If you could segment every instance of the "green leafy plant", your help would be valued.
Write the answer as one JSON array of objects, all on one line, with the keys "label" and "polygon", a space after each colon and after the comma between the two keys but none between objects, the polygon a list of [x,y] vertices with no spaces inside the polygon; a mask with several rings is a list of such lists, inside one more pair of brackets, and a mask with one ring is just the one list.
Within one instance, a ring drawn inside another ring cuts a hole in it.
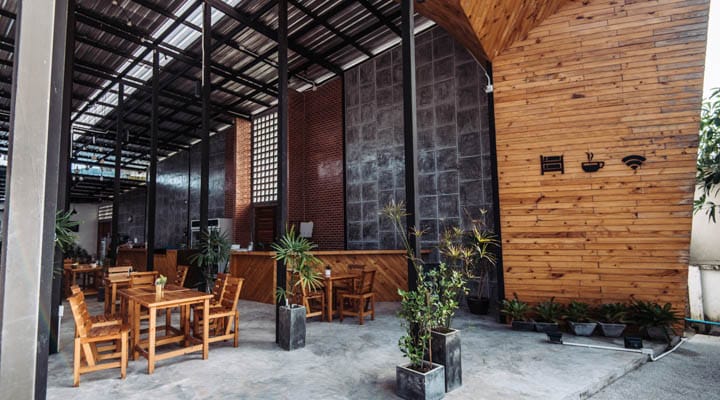
[{"label": "green leafy plant", "polygon": [[[402,220],[408,216],[403,203],[396,204],[394,202],[383,207],[382,214],[390,219],[400,237],[406,252],[406,256],[413,266],[417,276],[417,287],[413,290],[397,289],[401,299],[401,306],[398,315],[403,321],[403,326],[406,331],[399,341],[399,346],[404,355],[410,360],[410,368],[423,372],[432,369],[432,358],[431,329],[438,323],[439,315],[437,308],[439,301],[437,292],[433,290],[437,285],[428,281],[423,261],[415,255],[410,243],[411,237],[420,237],[424,233],[420,230],[413,228],[406,232]],[[429,358],[429,364],[424,364],[424,358],[427,354]]]},{"label": "green leafy plant", "polygon": [[212,230],[202,232],[197,251],[189,257],[189,261],[200,268],[206,283],[206,292],[212,290],[214,280],[213,273],[213,267],[225,269],[229,261],[231,244],[226,234],[216,230]]},{"label": "green leafy plant", "polygon": [[440,263],[437,269],[427,271],[425,283],[431,293],[435,293],[434,299],[436,303],[433,308],[434,316],[433,329],[442,328],[449,329],[452,321],[459,307],[459,294],[465,292],[465,281],[461,272],[453,269],[444,263]]},{"label": "green leafy plant", "polygon": [[542,302],[538,304],[534,307],[534,311],[540,323],[541,322],[556,323],[560,320],[562,316],[564,311],[564,307],[560,304],[554,301],[554,296],[548,301]]},{"label": "green leafy plant", "polygon": [[514,298],[510,300],[504,299],[502,303],[501,313],[507,316],[514,321],[528,321],[528,315],[531,310],[529,305],[525,302],[519,300],[517,293],[513,293]]},{"label": "green leafy plant", "polygon": [[619,324],[626,323],[626,319],[628,312],[628,306],[622,303],[609,303],[603,304],[597,309],[597,317],[600,321],[604,323]]},{"label": "green leafy plant", "polygon": [[631,321],[637,325],[643,332],[647,333],[648,329],[656,327],[662,328],[666,339],[669,342],[671,338],[671,326],[680,319],[672,308],[671,303],[667,303],[662,306],[658,303],[649,301],[633,300],[630,306]]},{"label": "green leafy plant", "polygon": [[272,248],[275,252],[274,258],[279,261],[283,261],[290,272],[290,281],[286,287],[278,287],[276,290],[276,297],[278,302],[283,302],[287,305],[291,297],[296,303],[300,300],[299,295],[293,291],[295,287],[301,286],[308,290],[314,290],[321,286],[321,274],[315,270],[315,266],[320,264],[320,260],[314,256],[311,252],[317,246],[306,238],[299,236],[293,224],[277,242],[272,244]]},{"label": "green leafy plant", "polygon": [[72,229],[80,224],[76,221],[72,220],[72,212],[60,210],[56,213],[55,236],[55,243],[62,252],[66,252],[68,250],[74,245],[77,238]]},{"label": "green leafy plant", "polygon": [[167,277],[163,275],[160,275],[155,281],[155,286],[160,286],[164,288],[166,286],[167,282]]},{"label": "green leafy plant", "polygon": [[720,205],[709,199],[720,194],[720,88],[715,88],[709,98],[704,101],[701,112],[698,149],[696,184],[702,191],[700,198],[694,201],[694,213],[704,210],[708,216],[708,220],[715,223]]},{"label": "green leafy plant", "polygon": [[590,313],[591,309],[589,304],[582,302],[576,301],[572,301],[565,309],[565,316],[568,321],[577,322],[590,322]]}]

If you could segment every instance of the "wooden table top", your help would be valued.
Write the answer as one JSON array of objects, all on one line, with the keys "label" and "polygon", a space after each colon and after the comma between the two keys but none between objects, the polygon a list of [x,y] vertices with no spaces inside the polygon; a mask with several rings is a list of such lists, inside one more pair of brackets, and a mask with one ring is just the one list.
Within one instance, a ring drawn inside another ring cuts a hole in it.
[{"label": "wooden table top", "polygon": [[323,275],[323,279],[326,281],[332,281],[350,279],[360,278],[360,275],[358,274],[342,273],[344,274],[333,274],[329,277]]},{"label": "wooden table top", "polygon": [[132,300],[147,308],[156,307],[154,308],[167,307],[171,307],[177,305],[197,302],[201,302],[207,299],[208,300],[214,297],[214,295],[193,290],[185,290],[183,291],[166,291],[161,299],[157,299],[155,293],[151,293],[132,296]]},{"label": "wooden table top", "polygon": [[76,266],[70,266],[70,268],[65,268],[67,271],[82,272],[82,273],[93,272],[103,271],[103,267],[98,265],[94,267],[89,264],[80,264]]}]

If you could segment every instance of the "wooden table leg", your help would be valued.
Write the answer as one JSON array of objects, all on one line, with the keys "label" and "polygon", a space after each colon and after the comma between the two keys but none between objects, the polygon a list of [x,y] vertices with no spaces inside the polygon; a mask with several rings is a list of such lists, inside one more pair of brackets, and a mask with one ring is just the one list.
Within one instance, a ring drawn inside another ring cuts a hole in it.
[{"label": "wooden table leg", "polygon": [[155,356],[156,327],[156,311],[155,307],[150,307],[148,311],[149,311],[149,328],[148,347],[147,351],[148,355],[148,374],[152,374],[154,372]]},{"label": "wooden table leg", "polygon": [[118,284],[114,283],[110,286],[112,286],[111,292],[110,313],[111,316],[114,316],[117,298],[117,285]]},{"label": "wooden table leg", "polygon": [[181,317],[180,315],[181,324],[185,340],[184,344],[187,348],[190,344],[190,317],[189,319],[190,311],[190,305],[183,305],[180,309]]},{"label": "wooden table leg", "polygon": [[332,322],[333,314],[333,292],[332,287],[333,285],[332,280],[328,279],[325,285],[325,293],[326,291],[325,299],[327,303],[326,312],[327,316],[326,319],[328,322]]},{"label": "wooden table leg", "polygon": [[133,360],[137,360],[139,354],[137,350],[140,340],[140,307],[139,303],[132,301],[128,300],[130,304],[132,310],[131,315],[133,338],[133,347],[132,345],[133,353]]},{"label": "wooden table leg", "polygon": [[109,287],[106,287],[104,293],[104,304],[105,314],[112,316],[113,314],[115,314],[110,311],[110,292]]},{"label": "wooden table leg", "polygon": [[203,305],[204,303],[203,310],[203,358],[204,360],[208,358],[209,342],[209,299],[205,299]]}]

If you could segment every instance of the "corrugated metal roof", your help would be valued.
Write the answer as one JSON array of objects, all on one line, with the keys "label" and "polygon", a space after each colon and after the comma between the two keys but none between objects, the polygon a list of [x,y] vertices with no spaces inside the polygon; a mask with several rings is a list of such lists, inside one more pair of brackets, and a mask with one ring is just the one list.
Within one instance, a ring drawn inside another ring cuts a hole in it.
[{"label": "corrugated metal roof", "polygon": [[[73,101],[75,126],[74,156],[77,161],[105,164],[108,175],[114,161],[113,152],[116,122],[117,85],[112,81],[125,72],[125,102],[123,160],[128,172],[143,170],[148,163],[149,128],[151,111],[149,86],[152,75],[151,52],[131,68],[127,67],[163,34],[167,36],[158,47],[161,54],[160,155],[164,157],[189,146],[198,139],[201,120],[201,104],[197,93],[201,75],[200,63],[201,55],[200,31],[202,2],[197,0],[127,0],[111,1],[79,0],[77,4]],[[338,71],[348,68],[399,41],[400,5],[394,0],[290,0],[288,12],[290,49],[289,53],[290,89],[304,90],[334,77]],[[229,5],[244,23],[215,8],[213,22],[212,83],[213,129],[218,130],[232,123],[234,116],[248,117],[275,105],[277,89],[277,46],[273,36],[277,28],[277,0],[225,0],[218,6]],[[15,12],[16,0],[0,0],[0,153],[6,152],[8,123],[3,113],[9,115],[14,37],[14,20],[10,16]],[[417,15],[416,26],[428,26],[432,23]],[[184,12],[188,18],[174,23]],[[99,174],[99,169],[95,168],[85,172]]]}]

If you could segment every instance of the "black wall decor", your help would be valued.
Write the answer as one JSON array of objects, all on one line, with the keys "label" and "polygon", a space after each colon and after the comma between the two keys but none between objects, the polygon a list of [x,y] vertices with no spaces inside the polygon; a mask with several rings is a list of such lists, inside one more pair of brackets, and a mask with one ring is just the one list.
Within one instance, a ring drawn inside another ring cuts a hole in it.
[{"label": "black wall decor", "polygon": [[639,155],[629,155],[625,157],[622,160],[627,166],[634,170],[635,170],[643,164],[646,160],[647,159],[643,156]]},{"label": "black wall decor", "polygon": [[590,173],[595,172],[604,167],[604,161],[593,161],[594,155],[592,152],[586,152],[587,157],[587,161],[582,163],[582,169],[586,172]]},{"label": "black wall decor", "polygon": [[555,156],[546,156],[540,155],[541,169],[541,175],[543,175],[547,172],[559,172],[564,175],[564,164],[563,155]]}]

